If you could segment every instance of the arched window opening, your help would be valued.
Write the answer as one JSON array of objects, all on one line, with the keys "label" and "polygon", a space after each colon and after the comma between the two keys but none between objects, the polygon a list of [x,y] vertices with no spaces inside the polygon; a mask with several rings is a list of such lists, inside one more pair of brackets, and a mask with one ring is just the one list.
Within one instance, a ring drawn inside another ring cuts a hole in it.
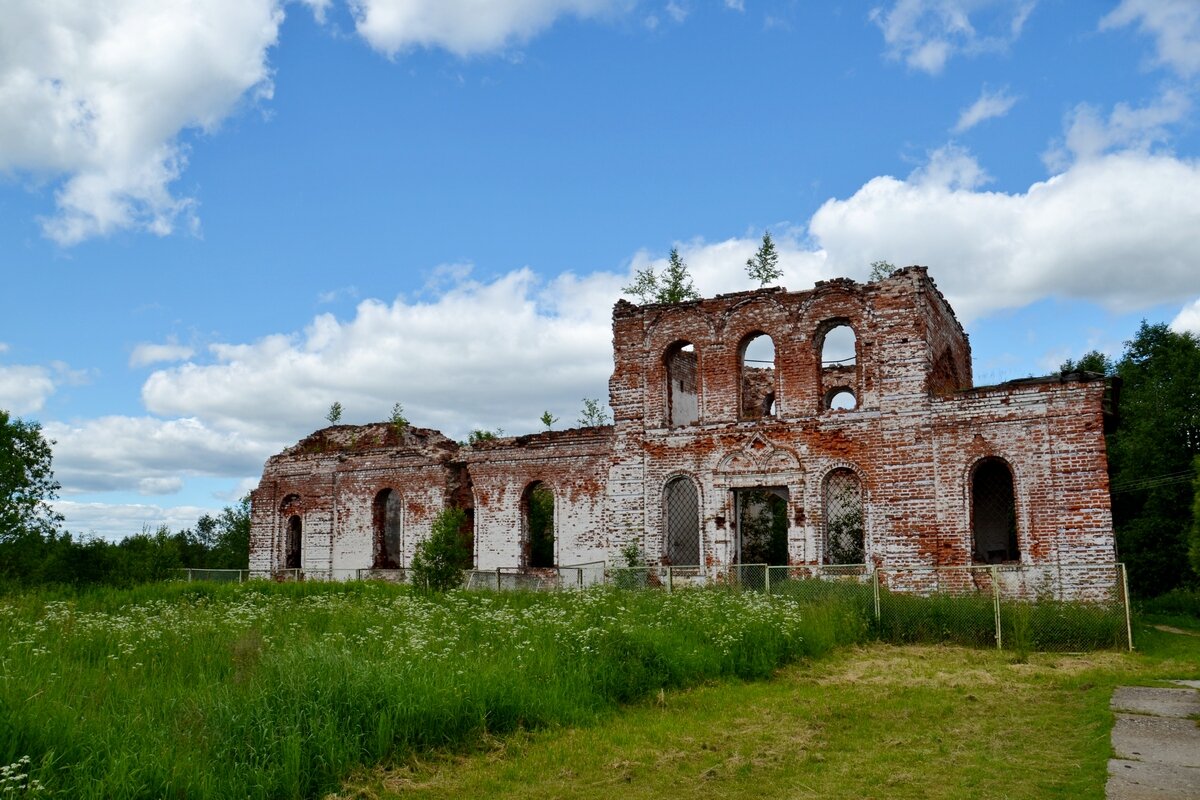
[{"label": "arched window opening", "polygon": [[696,566],[700,564],[700,544],[699,503],[697,490],[692,481],[681,476],[672,479],[665,485],[663,500],[665,535],[663,559],[666,564],[678,566]]},{"label": "arched window opening", "polygon": [[1014,485],[1012,473],[1007,463],[1001,458],[987,458],[980,462],[973,471],[971,482],[973,547],[973,560],[982,563],[1001,563],[1007,561],[1018,561],[1020,557],[1018,543]]},{"label": "arched window opening", "polygon": [[830,328],[825,334],[823,338],[821,353],[821,364],[823,369],[827,369],[843,367],[851,367],[856,365],[856,336],[853,330],[848,324],[840,323]]},{"label": "arched window opening", "polygon": [[667,378],[667,418],[671,427],[693,424],[698,421],[698,360],[694,345],[688,342],[680,342],[668,349],[665,359]]},{"label": "arched window opening", "polygon": [[850,469],[841,468],[831,472],[826,481],[825,492],[825,526],[826,530],[824,554],[824,563],[829,564],[865,564],[864,511],[861,483],[857,475]]},{"label": "arched window opening", "polygon": [[772,338],[768,334],[756,333],[747,338],[742,344],[740,388],[741,397],[740,412],[740,419],[758,419],[775,415],[776,384],[775,380],[776,353]]},{"label": "arched window opening", "polygon": [[832,410],[854,410],[857,406],[857,400],[853,391],[848,387],[837,387],[826,392],[825,408]]},{"label": "arched window opening", "polygon": [[763,487],[736,490],[738,530],[737,562],[745,564],[766,564],[772,566],[788,565],[787,536],[788,529],[787,510],[787,489],[783,487]]},{"label": "arched window opening", "polygon": [[293,515],[288,519],[285,561],[285,569],[302,569],[302,523],[300,515]]},{"label": "arched window opening", "polygon": [[398,569],[401,564],[402,504],[399,493],[389,489],[384,489],[376,495],[373,505],[373,535],[374,547],[373,568],[378,569]]},{"label": "arched window opening", "polygon": [[554,495],[550,488],[538,480],[525,489],[522,500],[522,510],[524,534],[523,548],[526,566],[533,568],[546,568],[555,566],[554,517]]}]

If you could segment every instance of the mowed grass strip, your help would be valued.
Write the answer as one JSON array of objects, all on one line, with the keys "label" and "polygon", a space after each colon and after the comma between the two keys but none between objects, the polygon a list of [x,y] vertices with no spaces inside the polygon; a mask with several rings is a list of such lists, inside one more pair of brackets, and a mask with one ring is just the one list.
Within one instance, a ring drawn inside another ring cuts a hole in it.
[{"label": "mowed grass strip", "polygon": [[822,661],[784,668],[771,682],[721,684],[667,693],[612,715],[596,726],[527,732],[494,740],[477,752],[415,758],[398,769],[363,771],[346,784],[339,798],[545,798],[706,798],[1103,798],[1112,718],[1108,706],[1113,686],[1179,677],[1200,678],[1200,638],[1139,628],[1140,653],[1033,654],[1022,664],[1010,653],[943,646],[894,646],[879,644],[845,649]]}]

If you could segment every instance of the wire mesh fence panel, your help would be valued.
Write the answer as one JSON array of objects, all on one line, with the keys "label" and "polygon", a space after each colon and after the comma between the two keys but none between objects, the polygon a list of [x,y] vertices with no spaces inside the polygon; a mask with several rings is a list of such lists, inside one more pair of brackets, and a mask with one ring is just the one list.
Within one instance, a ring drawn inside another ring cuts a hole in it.
[{"label": "wire mesh fence panel", "polygon": [[949,568],[879,569],[877,577],[879,584],[879,613],[877,625],[881,639],[896,643],[919,642],[944,642],[978,647],[997,646],[997,603],[991,568],[985,567],[979,570],[968,568]]},{"label": "wire mesh fence panel", "polygon": [[1122,566],[1055,565],[1039,568],[997,568],[1001,641],[1004,649],[1050,651],[1081,651],[1111,648],[1130,649],[1129,632]]},{"label": "wire mesh fence panel", "polygon": [[768,587],[769,566],[765,564],[736,564],[730,566],[722,577],[721,583],[730,588],[755,591],[766,591]]},{"label": "wire mesh fence panel", "polygon": [[249,578],[249,570],[231,569],[213,569],[189,568],[182,571],[186,580],[193,581],[204,581],[238,583],[245,581]]},{"label": "wire mesh fence panel", "polygon": [[355,571],[355,578],[359,580],[368,580],[402,584],[411,582],[411,578],[408,570],[402,569],[364,568]]},{"label": "wire mesh fence panel", "polygon": [[852,470],[842,468],[832,471],[826,480],[825,495],[825,525],[824,562],[831,565],[863,563],[865,554],[862,493],[860,480]]},{"label": "wire mesh fence panel", "polygon": [[677,477],[668,482],[664,488],[665,540],[664,555],[668,563],[674,565],[685,565],[694,564],[700,561],[700,539],[699,502],[697,489],[690,479],[683,477]]}]

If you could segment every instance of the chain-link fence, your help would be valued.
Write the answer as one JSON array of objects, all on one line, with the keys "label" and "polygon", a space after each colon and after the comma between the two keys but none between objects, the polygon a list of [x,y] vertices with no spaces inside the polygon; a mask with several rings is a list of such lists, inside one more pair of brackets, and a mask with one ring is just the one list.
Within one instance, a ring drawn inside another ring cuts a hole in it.
[{"label": "chain-link fence", "polygon": [[[854,605],[864,619],[872,620],[879,638],[891,642],[943,642],[1026,651],[1031,650],[1079,651],[1106,648],[1132,649],[1132,631],[1125,565],[979,565],[955,567],[869,568],[865,564],[769,566],[765,564],[741,564],[724,567],[649,565],[617,567],[602,561],[543,569],[503,568],[464,571],[464,589],[503,591],[579,590],[603,584],[625,589],[656,589],[670,591],[708,587],[785,596],[807,603],[838,601]],[[297,581],[381,580],[396,583],[412,583],[410,569],[250,570],[181,569],[183,579],[231,582],[252,580]]]}]

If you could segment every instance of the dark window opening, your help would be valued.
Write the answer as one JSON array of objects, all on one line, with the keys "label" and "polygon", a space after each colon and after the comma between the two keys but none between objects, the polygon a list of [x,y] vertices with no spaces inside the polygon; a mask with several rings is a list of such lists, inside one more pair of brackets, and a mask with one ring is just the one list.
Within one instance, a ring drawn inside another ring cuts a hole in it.
[{"label": "dark window opening", "polygon": [[788,491],[782,487],[765,487],[735,490],[738,524],[736,562],[746,564],[765,564],[773,566],[788,565],[787,535],[788,531],[787,504]]},{"label": "dark window opening", "polygon": [[973,472],[971,485],[972,509],[973,557],[976,562],[992,564],[1020,560],[1018,544],[1014,486],[1012,473],[1007,463],[1000,458],[988,458],[979,463]]},{"label": "dark window opening", "polygon": [[865,564],[864,510],[861,483],[858,477],[852,470],[843,468],[832,471],[825,482],[825,535],[824,564]]},{"label": "dark window opening", "polygon": [[776,353],[772,338],[768,334],[756,333],[747,338],[741,346],[740,408],[739,415],[741,419],[758,419],[775,415],[776,384],[775,380]]},{"label": "dark window opening", "polygon": [[288,519],[285,564],[285,569],[302,569],[302,523],[300,515],[293,515]]},{"label": "dark window opening", "polygon": [[554,515],[554,494],[544,483],[539,481],[531,484],[525,491],[522,501],[525,561],[527,566],[533,568],[546,568],[555,566]]},{"label": "dark window opening", "polygon": [[377,569],[398,569],[401,565],[402,503],[399,494],[391,489],[384,489],[376,495],[373,505],[373,528],[374,550],[373,567]]},{"label": "dark window opening", "polygon": [[693,424],[698,421],[698,360],[694,346],[686,341],[672,346],[668,351],[665,359],[667,375],[667,416],[669,425],[673,427]]},{"label": "dark window opening", "polygon": [[665,535],[663,559],[666,564],[678,566],[698,566],[700,562],[700,540],[699,505],[697,489],[690,479],[681,476],[671,479],[664,488],[663,506],[664,510]]}]

